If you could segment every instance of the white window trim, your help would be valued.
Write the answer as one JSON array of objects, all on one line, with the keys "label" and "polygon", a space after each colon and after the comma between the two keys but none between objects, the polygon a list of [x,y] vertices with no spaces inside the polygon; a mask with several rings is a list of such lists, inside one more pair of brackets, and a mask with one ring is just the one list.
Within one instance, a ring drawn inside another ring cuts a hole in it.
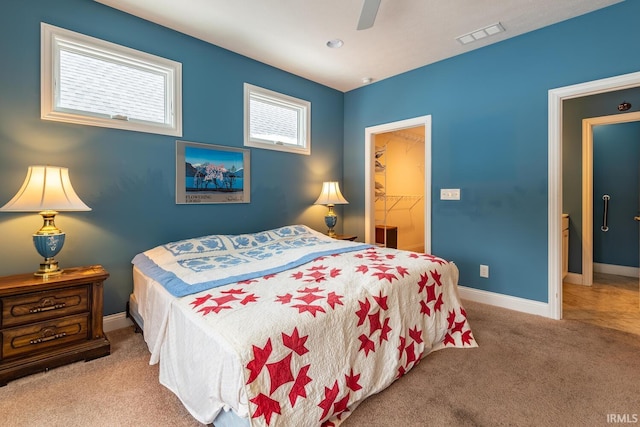
[{"label": "white window trim", "polygon": [[[41,22],[41,119],[47,120],[111,128],[159,134],[182,137],[182,64],[178,62],[105,41]],[[122,61],[140,68],[152,69],[160,72],[166,76],[166,103],[167,119],[165,123],[153,123],[145,121],[125,120],[98,115],[84,114],[62,109],[56,109],[55,103],[56,97],[56,81],[58,77],[59,67],[58,62],[60,46],[71,47],[98,54],[102,51],[108,52],[110,56],[118,56]]]},{"label": "white window trim", "polygon": [[[259,87],[248,83],[244,83],[244,146],[308,155],[310,155],[311,147],[311,102]],[[304,140],[301,145],[285,144],[281,142],[251,138],[250,129],[250,97],[252,93],[257,94],[264,97],[296,108],[303,112],[299,125],[301,135]]]}]

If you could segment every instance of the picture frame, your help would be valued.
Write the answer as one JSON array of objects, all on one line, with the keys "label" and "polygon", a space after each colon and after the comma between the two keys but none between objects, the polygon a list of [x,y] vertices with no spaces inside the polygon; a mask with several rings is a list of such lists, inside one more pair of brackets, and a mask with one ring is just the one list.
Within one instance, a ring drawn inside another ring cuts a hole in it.
[{"label": "picture frame", "polygon": [[209,204],[232,203],[250,203],[250,150],[225,146],[177,140],[176,145],[176,204]]}]

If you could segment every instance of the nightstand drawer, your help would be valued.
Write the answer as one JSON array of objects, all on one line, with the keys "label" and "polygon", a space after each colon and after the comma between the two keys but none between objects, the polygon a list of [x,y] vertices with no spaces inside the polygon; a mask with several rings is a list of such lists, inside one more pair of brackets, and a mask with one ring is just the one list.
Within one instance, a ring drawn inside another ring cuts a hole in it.
[{"label": "nightstand drawer", "polygon": [[2,319],[0,319],[0,326],[4,328],[29,323],[46,320],[89,311],[89,286],[80,286],[77,287],[52,291],[38,292],[24,294],[17,296],[5,297],[1,299],[2,309]]},{"label": "nightstand drawer", "polygon": [[88,314],[84,314],[62,318],[4,330],[2,334],[2,351],[1,360],[29,353],[30,354],[53,347],[89,339],[88,320]]}]

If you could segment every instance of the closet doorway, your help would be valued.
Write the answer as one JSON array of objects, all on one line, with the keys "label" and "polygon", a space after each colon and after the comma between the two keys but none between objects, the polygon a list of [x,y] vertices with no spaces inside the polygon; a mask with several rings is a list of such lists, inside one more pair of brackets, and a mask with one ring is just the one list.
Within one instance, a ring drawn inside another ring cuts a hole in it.
[{"label": "closet doorway", "polygon": [[431,249],[431,115],[365,128],[365,242],[407,250],[430,253]]}]

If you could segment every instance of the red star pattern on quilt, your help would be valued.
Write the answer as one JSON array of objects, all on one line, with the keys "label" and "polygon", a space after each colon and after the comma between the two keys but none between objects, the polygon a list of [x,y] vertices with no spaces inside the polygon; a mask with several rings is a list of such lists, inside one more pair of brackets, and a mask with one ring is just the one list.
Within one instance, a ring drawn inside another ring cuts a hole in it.
[{"label": "red star pattern on quilt", "polygon": [[[359,383],[360,378],[360,374],[355,374],[352,367],[349,373],[344,375],[344,381],[335,380],[331,387],[324,386],[324,398],[317,404],[323,411],[318,421],[326,420],[320,424],[324,427],[335,426],[333,422],[327,420],[328,418],[332,419],[335,417],[340,419],[343,414],[349,410],[348,405],[352,393],[362,389],[362,387]],[[341,391],[340,387],[340,383],[344,383]]]},{"label": "red star pattern on quilt", "polygon": [[294,407],[296,403],[298,397],[307,398],[305,386],[313,380],[307,375],[310,365],[304,365],[301,369],[290,391],[288,396],[291,407]]},{"label": "red star pattern on quilt", "polygon": [[282,414],[282,403],[272,397],[275,392],[282,387],[290,385],[287,395],[291,408],[295,407],[299,398],[307,399],[307,385],[313,381],[308,375],[310,364],[303,365],[294,376],[293,366],[298,366],[302,363],[293,363],[293,359],[301,357],[310,351],[304,346],[309,336],[300,336],[298,329],[294,328],[291,334],[282,333],[278,345],[282,346],[281,350],[286,350],[286,354],[283,358],[269,362],[270,357],[275,353],[271,338],[267,339],[264,347],[253,345],[253,359],[247,363],[246,368],[249,372],[248,384],[254,382],[266,368],[269,385],[269,397],[262,392],[249,401],[256,406],[251,418],[264,418],[268,426],[274,414]]},{"label": "red star pattern on quilt", "polygon": [[339,392],[339,388],[337,380],[336,380],[331,388],[325,387],[324,390],[324,399],[317,405],[324,410],[323,411],[320,420],[324,419],[329,415],[334,402],[337,397]]},{"label": "red star pattern on quilt", "polygon": [[284,358],[276,362],[267,364],[265,365],[269,372],[271,388],[269,393],[271,394],[281,386],[295,380],[291,371],[291,360],[293,352],[291,352]]},{"label": "red star pattern on quilt", "polygon": [[382,345],[383,341],[387,341],[389,333],[392,329],[390,325],[390,318],[385,316],[386,309],[388,311],[387,298],[380,290],[380,295],[373,297],[374,305],[366,298],[362,301],[358,301],[360,308],[355,313],[358,319],[357,327],[368,325],[364,333],[360,334],[358,338],[360,342],[360,346],[359,350],[364,352],[365,356],[368,356],[370,352],[375,352],[377,343],[373,340],[377,337],[378,345]]},{"label": "red star pattern on quilt", "polygon": [[442,285],[440,281],[441,276],[435,269],[421,274],[418,283],[418,293],[422,294],[426,294],[424,298],[420,303],[421,313],[427,316],[431,316],[433,312],[438,311],[441,309],[443,303],[441,289]]},{"label": "red star pattern on quilt", "polygon": [[374,248],[370,248],[360,253],[358,253],[354,256],[368,262],[360,265],[356,268],[357,272],[377,278],[379,280],[385,280],[391,283],[400,278],[407,276],[410,273],[408,269],[400,265],[392,266],[385,262],[386,261],[396,260],[396,256],[392,254],[382,254]]},{"label": "red star pattern on quilt", "polygon": [[409,256],[410,258],[423,259],[443,265],[447,263],[444,259],[434,256],[430,254],[418,253],[411,253]]},{"label": "red star pattern on quilt", "polygon": [[258,301],[258,297],[254,293],[249,294],[241,288],[236,288],[228,290],[220,291],[215,298],[212,294],[207,294],[201,297],[195,297],[191,304],[195,310],[199,307],[198,312],[205,316],[211,313],[219,313],[223,310],[230,310],[236,308],[238,304],[243,306],[250,303],[254,303]]},{"label": "red star pattern on quilt", "polygon": [[288,348],[292,350],[297,354],[301,356],[310,351],[304,346],[309,336],[300,337],[297,328],[294,328],[293,332],[290,336],[282,332],[282,340],[284,345]]},{"label": "red star pattern on quilt", "polygon": [[[342,296],[332,292],[327,292],[323,289],[319,287],[307,287],[296,291],[297,296],[289,293],[277,296],[276,301],[284,305],[288,305],[298,310],[298,314],[309,313],[314,317],[319,313],[326,313],[327,308],[335,309],[337,305],[342,305]],[[303,283],[321,283],[341,275],[341,270],[336,268],[329,268],[321,264],[319,265],[312,265],[306,269],[294,271],[290,277]],[[326,257],[318,257],[313,263],[320,262]]]},{"label": "red star pattern on quilt", "polygon": [[268,397],[261,393],[253,399],[250,399],[250,402],[254,403],[257,407],[256,411],[252,415],[253,418],[258,418],[264,415],[267,425],[271,423],[271,418],[274,413],[281,414],[281,408],[279,403],[275,400]]},{"label": "red star pattern on quilt", "polygon": [[272,352],[272,348],[271,339],[268,339],[265,347],[261,348],[254,345],[253,348],[254,359],[249,362],[246,369],[249,369],[250,373],[249,379],[247,380],[247,384],[251,383],[256,379]]},{"label": "red star pattern on quilt", "polygon": [[398,354],[398,358],[400,365],[398,369],[397,378],[401,377],[422,359],[422,352],[420,349],[425,348],[420,344],[423,344],[423,339],[422,330],[419,330],[417,325],[409,329],[408,333],[399,337]]},{"label": "red star pattern on quilt", "polygon": [[[299,331],[295,327],[291,334],[282,333],[282,340],[278,344],[291,350],[283,358],[269,362],[275,352],[270,338],[267,340],[263,347],[253,345],[253,358],[246,366],[249,372],[248,384],[256,380],[263,371],[267,374],[269,385],[269,394],[259,393],[249,401],[256,407],[252,414],[252,418],[258,418],[263,417],[266,424],[270,425],[274,414],[280,415],[283,411],[282,403],[273,394],[284,385],[290,387],[287,393],[289,403],[293,409],[300,399],[307,399],[307,387],[313,380],[308,374],[311,364],[304,364],[295,376],[292,368],[297,364],[292,362],[295,357],[299,358],[310,351],[304,346],[309,336],[300,336]],[[334,425],[329,419],[340,419],[341,415],[348,411],[351,393],[362,389],[360,382],[361,375],[352,368],[344,373],[339,380],[335,380],[329,387],[325,386],[323,395],[317,406],[322,409],[319,420],[324,427]]]},{"label": "red star pattern on quilt", "polygon": [[[304,282],[313,282],[318,283],[326,281],[329,278],[335,278],[341,274],[341,270],[336,268],[327,271],[327,267],[322,265],[317,266],[313,266],[307,269],[306,268],[307,273],[304,271],[299,271],[292,273],[292,277],[298,280],[302,280]],[[318,259],[314,260],[318,262]]]},{"label": "red star pattern on quilt", "polygon": [[395,255],[390,253],[383,254],[374,247],[371,247],[362,252],[354,254],[356,258],[366,259],[372,261],[377,261],[390,260],[395,259]]},{"label": "red star pattern on quilt", "polygon": [[[450,310],[447,317],[448,329],[443,342],[445,346],[450,345],[455,345],[459,343],[463,346],[470,346],[474,339],[472,332],[468,323],[465,310],[461,307],[458,314],[455,310]],[[460,341],[456,341],[457,338]]]},{"label": "red star pattern on quilt", "polygon": [[[268,426],[303,413],[324,427],[334,427],[349,415],[349,405],[368,390],[371,373],[367,365],[384,355],[387,374],[399,378],[417,364],[433,345],[462,347],[476,345],[463,308],[451,303],[449,291],[442,285],[450,281],[441,265],[448,262],[428,254],[391,252],[373,247],[355,252],[321,257],[296,269],[237,283],[227,287],[205,291],[188,300],[191,308],[203,316],[229,312],[256,302],[267,303],[278,313],[295,322],[289,326],[258,340],[243,356],[250,414],[255,425]],[[318,353],[318,338],[305,319],[320,318],[339,307],[349,318],[349,329],[356,332],[346,342],[351,361],[342,373],[334,371],[328,376],[318,366],[328,353]],[[370,293],[360,294],[349,303],[351,280],[360,281]],[[435,344],[428,325],[432,320],[447,326],[445,336],[439,335]],[[427,260],[436,264],[420,270],[413,270],[414,261],[410,258]],[[410,324],[398,313],[398,307],[405,311],[414,313]],[[349,263],[330,264],[333,257],[349,257]],[[406,290],[401,301],[396,295],[395,290],[400,287]],[[279,286],[275,288],[264,282],[275,277]],[[209,316],[212,322],[227,319],[228,315],[217,317]],[[256,310],[263,306],[257,305],[249,309]],[[280,286],[280,280],[285,280],[286,286]]]},{"label": "red star pattern on quilt", "polygon": [[309,288],[309,286],[296,291],[297,296],[288,293],[277,297],[276,301],[282,304],[291,306],[293,308],[297,309],[299,314],[309,312],[314,318],[317,313],[326,313],[328,308],[335,309],[337,305],[343,305],[341,299],[344,297],[333,292],[327,292],[323,289],[318,287]]}]

